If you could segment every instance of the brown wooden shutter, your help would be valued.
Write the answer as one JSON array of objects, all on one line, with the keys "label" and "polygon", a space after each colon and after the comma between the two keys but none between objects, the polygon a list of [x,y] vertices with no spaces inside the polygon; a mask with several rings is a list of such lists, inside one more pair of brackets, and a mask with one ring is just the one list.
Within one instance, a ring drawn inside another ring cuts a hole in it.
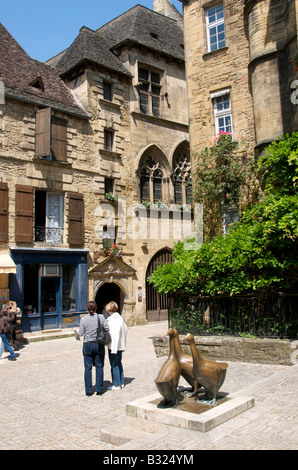
[{"label": "brown wooden shutter", "polygon": [[45,157],[50,156],[51,152],[51,108],[47,108],[45,109],[41,109],[36,112],[36,157]]},{"label": "brown wooden shutter", "polygon": [[69,244],[76,245],[84,245],[84,202],[82,194],[70,192],[69,195],[69,229],[68,240]]},{"label": "brown wooden shutter", "polygon": [[29,186],[16,185],[16,194],[15,209],[16,213],[15,222],[15,242],[26,242],[31,243],[33,240],[33,188]]},{"label": "brown wooden shutter", "polygon": [[67,161],[67,120],[63,119],[53,116],[52,119],[52,155],[55,160],[60,161]]},{"label": "brown wooden shutter", "polygon": [[0,241],[7,241],[8,235],[8,188],[6,183],[0,183]]}]

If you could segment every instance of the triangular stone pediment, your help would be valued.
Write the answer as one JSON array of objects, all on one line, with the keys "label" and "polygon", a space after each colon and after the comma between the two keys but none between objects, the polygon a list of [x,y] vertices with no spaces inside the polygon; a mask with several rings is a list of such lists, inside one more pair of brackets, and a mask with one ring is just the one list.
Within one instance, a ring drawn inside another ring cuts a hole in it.
[{"label": "triangular stone pediment", "polygon": [[88,274],[94,276],[104,276],[108,275],[117,276],[132,276],[137,272],[133,267],[126,263],[120,258],[112,257],[107,257],[97,265],[90,269]]}]

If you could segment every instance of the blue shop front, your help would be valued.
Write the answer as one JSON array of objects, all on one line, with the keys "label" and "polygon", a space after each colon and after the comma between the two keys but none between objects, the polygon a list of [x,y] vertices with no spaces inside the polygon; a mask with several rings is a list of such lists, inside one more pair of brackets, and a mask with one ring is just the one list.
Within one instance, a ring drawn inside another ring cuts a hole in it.
[{"label": "blue shop front", "polygon": [[43,248],[45,249],[17,248],[10,248],[11,256],[16,266],[16,274],[10,274],[10,297],[15,300],[22,313],[22,332],[30,332],[53,329],[75,327],[79,325],[81,315],[86,313],[88,284],[87,273],[87,254],[89,250]]}]

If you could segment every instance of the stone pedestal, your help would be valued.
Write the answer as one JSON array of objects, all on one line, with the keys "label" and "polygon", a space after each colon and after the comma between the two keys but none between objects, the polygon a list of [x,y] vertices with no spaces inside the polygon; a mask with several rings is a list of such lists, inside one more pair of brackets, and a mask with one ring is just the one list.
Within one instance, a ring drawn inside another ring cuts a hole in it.
[{"label": "stone pedestal", "polygon": [[162,400],[161,394],[157,393],[153,395],[138,399],[126,405],[126,416],[128,425],[134,425],[148,432],[154,432],[163,426],[173,426],[202,432],[206,432],[232,418],[244,412],[254,406],[254,398],[241,395],[234,395],[222,393],[218,394],[217,406],[211,406],[194,398],[183,398],[177,406],[168,408],[161,408],[157,406]]}]

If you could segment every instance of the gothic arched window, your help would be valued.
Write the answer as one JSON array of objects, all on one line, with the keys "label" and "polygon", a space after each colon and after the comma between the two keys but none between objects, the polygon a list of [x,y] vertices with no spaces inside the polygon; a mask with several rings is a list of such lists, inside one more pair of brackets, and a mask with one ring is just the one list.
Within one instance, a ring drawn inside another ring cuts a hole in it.
[{"label": "gothic arched window", "polygon": [[140,182],[140,195],[141,201],[155,202],[162,201],[163,193],[162,188],[163,176],[163,172],[160,167],[160,163],[152,156],[150,155],[145,157],[141,162],[139,174]]},{"label": "gothic arched window", "polygon": [[192,196],[191,165],[190,161],[189,152],[185,149],[178,150],[174,157],[172,179],[174,186],[174,196],[176,204],[192,204]]}]

